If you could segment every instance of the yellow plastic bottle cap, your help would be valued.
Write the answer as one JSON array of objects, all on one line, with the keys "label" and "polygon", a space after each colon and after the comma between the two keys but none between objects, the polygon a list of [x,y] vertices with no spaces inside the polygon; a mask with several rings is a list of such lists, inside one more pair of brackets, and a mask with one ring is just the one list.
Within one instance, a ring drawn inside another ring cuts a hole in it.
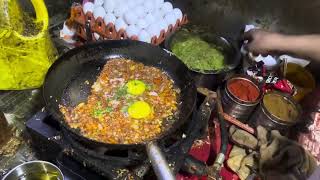
[{"label": "yellow plastic bottle cap", "polygon": [[143,101],[138,101],[134,103],[128,108],[128,112],[129,116],[135,119],[140,119],[145,118],[150,115],[151,111],[151,108],[149,104]]},{"label": "yellow plastic bottle cap", "polygon": [[130,94],[135,95],[139,95],[143,94],[146,88],[146,86],[144,82],[139,80],[132,80],[130,81],[126,84],[127,88],[127,92]]}]

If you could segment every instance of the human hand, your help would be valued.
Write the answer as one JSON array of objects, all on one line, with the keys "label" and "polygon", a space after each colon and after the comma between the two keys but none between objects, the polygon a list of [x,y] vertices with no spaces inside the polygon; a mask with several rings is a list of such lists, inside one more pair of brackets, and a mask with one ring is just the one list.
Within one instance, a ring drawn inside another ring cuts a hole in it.
[{"label": "human hand", "polygon": [[263,30],[258,29],[254,29],[249,31],[244,34],[244,40],[248,40],[248,44],[246,44],[245,48],[250,52],[252,52],[254,54],[263,54],[263,55],[267,54],[271,54],[275,52],[276,51],[280,51],[280,49],[277,49],[277,48],[282,41],[282,39],[281,41],[283,35],[276,33],[270,32]]}]

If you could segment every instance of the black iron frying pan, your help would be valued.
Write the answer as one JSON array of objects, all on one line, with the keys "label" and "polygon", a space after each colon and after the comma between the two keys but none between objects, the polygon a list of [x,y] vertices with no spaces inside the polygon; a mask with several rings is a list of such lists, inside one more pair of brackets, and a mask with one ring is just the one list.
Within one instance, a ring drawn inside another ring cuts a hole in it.
[{"label": "black iron frying pan", "polygon": [[[110,149],[122,149],[145,145],[167,136],[174,132],[188,120],[194,108],[196,100],[196,88],[192,79],[189,74],[188,68],[176,57],[168,52],[160,48],[149,44],[136,41],[124,40],[119,41],[108,41],[89,44],[73,49],[60,57],[52,66],[49,70],[46,77],[43,88],[43,93],[47,109],[60,123],[70,136],[83,143],[89,146],[104,146]],[[178,116],[175,117],[175,121],[172,126],[163,131],[163,133],[154,139],[138,144],[107,144],[92,140],[83,136],[75,129],[70,128],[64,120],[62,113],[59,110],[59,104],[73,107],[77,105],[81,102],[85,102],[91,90],[91,86],[96,80],[102,68],[109,59],[117,58],[119,57],[127,58],[147,65],[157,67],[166,72],[174,81],[174,83],[181,91],[179,98]],[[90,85],[84,82],[88,80]]]}]

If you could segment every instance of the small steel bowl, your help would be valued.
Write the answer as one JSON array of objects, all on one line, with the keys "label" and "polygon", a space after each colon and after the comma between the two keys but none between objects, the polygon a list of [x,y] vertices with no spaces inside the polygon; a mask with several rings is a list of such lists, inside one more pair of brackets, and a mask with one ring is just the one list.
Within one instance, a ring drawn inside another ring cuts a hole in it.
[{"label": "small steel bowl", "polygon": [[298,123],[301,117],[301,114],[302,110],[299,104],[295,102],[293,98],[290,96],[286,94],[279,92],[275,91],[271,91],[266,94],[274,94],[280,96],[282,96],[285,100],[289,102],[296,108],[298,115],[296,118],[291,121],[285,121],[274,115],[268,111],[263,102],[263,97],[260,103],[260,104],[256,109],[249,121],[249,124],[255,127],[259,126],[260,125],[268,129],[269,130],[279,130],[281,133],[286,134],[291,127]]},{"label": "small steel bowl", "polygon": [[45,161],[29,161],[31,162],[26,162],[17,166],[8,172],[2,179],[3,180],[21,180],[19,179],[28,180],[41,179],[60,180],[64,180],[63,174],[59,168],[53,164]]},{"label": "small steel bowl", "polygon": [[[222,97],[221,102],[222,100],[222,105],[225,113],[229,114],[229,115],[242,121],[242,122],[246,122],[249,118],[254,110],[261,100],[263,92],[262,91],[259,87],[259,85],[257,81],[249,76],[245,75],[234,75],[234,76],[227,80],[227,81],[223,90]],[[250,82],[259,91],[259,95],[257,99],[256,100],[252,102],[248,101],[244,101],[232,94],[228,88],[229,84],[235,80],[244,80]]]}]

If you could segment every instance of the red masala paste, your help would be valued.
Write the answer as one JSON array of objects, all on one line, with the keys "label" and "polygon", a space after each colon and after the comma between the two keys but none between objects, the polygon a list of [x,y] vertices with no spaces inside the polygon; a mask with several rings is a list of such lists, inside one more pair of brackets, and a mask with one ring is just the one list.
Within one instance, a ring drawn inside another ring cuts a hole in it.
[{"label": "red masala paste", "polygon": [[259,90],[253,83],[246,80],[240,79],[235,79],[228,83],[228,89],[231,94],[236,97],[243,101],[253,102],[257,100],[259,96],[260,92]]}]

